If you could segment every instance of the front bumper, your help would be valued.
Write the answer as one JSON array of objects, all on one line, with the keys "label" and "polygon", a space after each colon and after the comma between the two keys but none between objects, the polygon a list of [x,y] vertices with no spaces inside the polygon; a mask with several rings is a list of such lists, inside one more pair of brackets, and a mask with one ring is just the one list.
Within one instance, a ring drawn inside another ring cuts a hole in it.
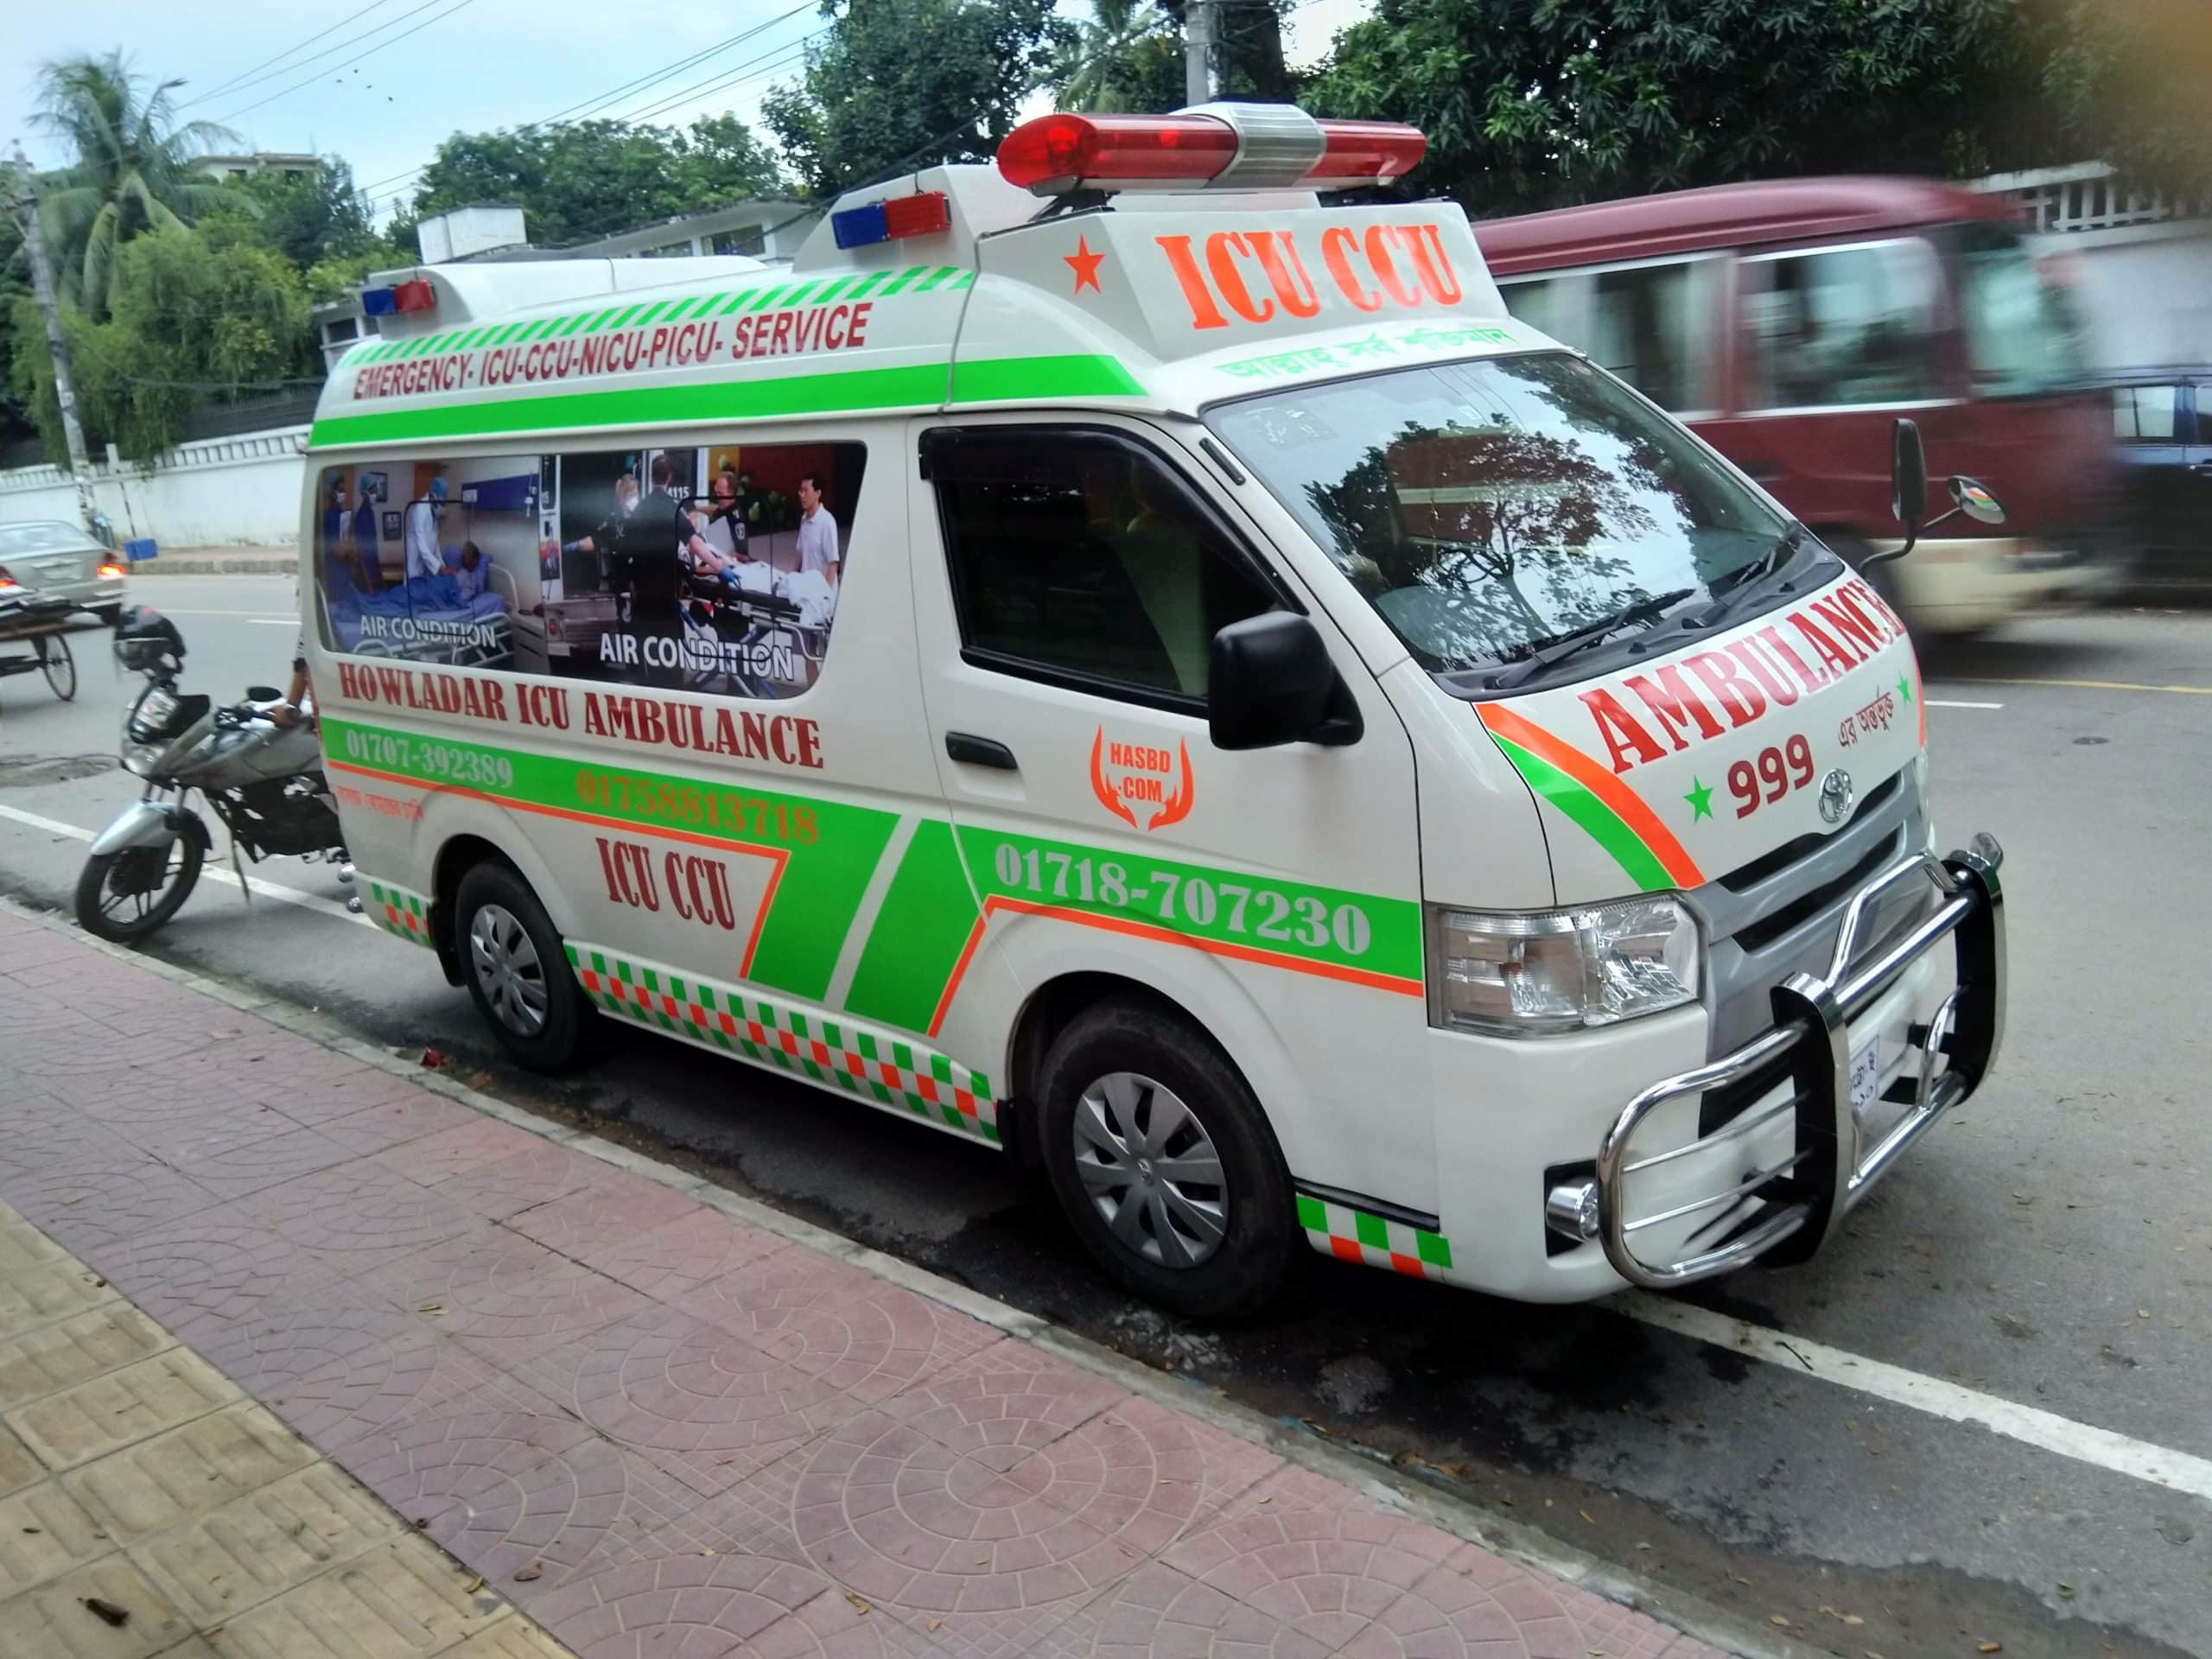
[{"label": "front bumper", "polygon": [[[1889,867],[1852,899],[1826,976],[1796,973],[1775,990],[1775,1024],[1727,1055],[1647,1087],[1624,1108],[1601,1141],[1592,1179],[1554,1192],[1549,1210],[1561,1230],[1579,1215],[1617,1274],[1634,1286],[1669,1289],[1731,1271],[1762,1258],[1801,1260],[1816,1251],[1853,1205],[1944,1112],[1972,1095],[1994,1061],[2001,1039],[2006,993],[1999,845],[1985,834],[1945,861],[1917,852]],[[1866,1147],[1853,1097],[1851,1026],[1946,938],[1956,950],[1956,983],[1927,1019],[1910,1027],[1919,1063],[1901,1071],[1885,1096],[1906,1109]],[[1633,1147],[1639,1129],[1661,1109],[1777,1074],[1788,1084],[1779,1100],[1762,1100],[1707,1135],[1639,1157]],[[1853,965],[1863,925],[1880,895],[1903,884],[1930,880],[1940,896],[1936,908],[1863,964]],[[1666,1228],[1678,1239],[1698,1216],[1718,1214],[1733,1224],[1719,1240],[1653,1261],[1637,1254],[1637,1236]],[[1685,1197],[1675,1169],[1649,1183],[1665,1187],[1662,1207],[1638,1212],[1631,1192],[1637,1176],[1683,1161],[1703,1172],[1728,1172],[1726,1185]],[[1756,1143],[1764,1159],[1779,1140],[1783,1156],[1744,1171],[1743,1153]],[[1785,1116],[1795,1132],[1781,1141]]]}]

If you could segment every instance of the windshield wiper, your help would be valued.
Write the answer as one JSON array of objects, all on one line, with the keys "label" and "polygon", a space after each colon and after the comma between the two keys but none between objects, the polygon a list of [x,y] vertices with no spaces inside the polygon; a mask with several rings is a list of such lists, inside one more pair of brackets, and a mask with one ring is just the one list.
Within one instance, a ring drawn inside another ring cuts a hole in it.
[{"label": "windshield wiper", "polygon": [[1520,687],[1555,664],[1618,632],[1639,624],[1648,626],[1659,620],[1670,607],[1696,594],[1698,589],[1691,587],[1643,599],[1610,616],[1557,635],[1491,681],[1494,689],[1507,690]]},{"label": "windshield wiper", "polygon": [[1802,546],[1808,532],[1802,524],[1791,523],[1759,556],[1709,584],[1709,591],[1717,602],[1707,608],[1703,616],[1707,626],[1718,620],[1733,607],[1737,595],[1754,588],[1782,569]]}]

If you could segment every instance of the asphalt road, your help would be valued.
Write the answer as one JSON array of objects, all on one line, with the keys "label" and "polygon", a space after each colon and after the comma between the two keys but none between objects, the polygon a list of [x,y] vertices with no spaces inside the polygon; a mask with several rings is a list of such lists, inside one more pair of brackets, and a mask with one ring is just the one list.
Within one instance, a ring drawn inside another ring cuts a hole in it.
[{"label": "asphalt road", "polygon": [[[1385,1456],[1501,1517],[1611,1560],[1662,1591],[1675,1586],[1806,1653],[1967,1655],[1993,1640],[2008,1655],[2212,1654],[2212,1220],[2207,1218],[2205,942],[2212,876],[2199,853],[2212,810],[2212,615],[2113,612],[2042,619],[1927,662],[1938,827],[1949,842],[1986,827],[2005,842],[2012,972],[2008,1045],[1996,1080],[1929,1139],[1853,1218],[1849,1237],[1808,1268],[1738,1276],[1672,1306],[1633,1300],[1584,1308],[1529,1309],[1313,1260],[1280,1311],[1243,1329],[1199,1329],[1131,1306],[1094,1276],[1042,1198],[985,1151],[632,1031],[593,1072],[556,1090],[502,1066],[465,1000],[416,952],[345,916],[327,870],[271,864],[252,874],[313,899],[296,906],[204,886],[156,947],[165,957],[321,1008],[395,1049],[436,1045],[495,1093],[618,1124],[636,1143],[1252,1403]],[[66,906],[89,832],[135,791],[111,760],[126,683],[88,632],[77,702],[58,704],[35,677],[0,681],[0,890]],[[192,647],[187,683],[220,696],[283,677],[294,631],[289,582],[212,576],[140,580],[138,595],[175,615]],[[1734,1351],[1741,1319],[1764,1358]]]}]

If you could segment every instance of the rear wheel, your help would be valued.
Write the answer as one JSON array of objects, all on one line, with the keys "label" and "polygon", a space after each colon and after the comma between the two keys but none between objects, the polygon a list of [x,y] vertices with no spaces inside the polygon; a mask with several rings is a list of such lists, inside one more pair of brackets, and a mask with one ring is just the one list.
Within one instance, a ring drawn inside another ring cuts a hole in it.
[{"label": "rear wheel", "polygon": [[200,873],[204,854],[197,838],[180,833],[159,847],[134,847],[91,856],[80,874],[74,898],[79,924],[93,935],[118,944],[137,944],[163,926],[185,903]]},{"label": "rear wheel", "polygon": [[78,686],[77,671],[67,639],[58,634],[36,637],[33,642],[46,682],[60,701],[73,700]]},{"label": "rear wheel", "polygon": [[1052,1044],[1042,1067],[1038,1094],[1044,1161],[1062,1208],[1087,1249],[1129,1290],[1176,1313],[1211,1319],[1257,1313],[1278,1290],[1301,1243],[1294,1224],[1294,1196],[1281,1151],[1249,1087],[1218,1049],[1177,1016],[1135,1002],[1108,1001],[1079,1014]]},{"label": "rear wheel", "polygon": [[527,883],[505,864],[486,861],[471,868],[458,886],[454,921],[464,979],[472,998],[505,1049],[518,1062],[534,1070],[554,1072],[573,1065],[588,1052],[596,1015],[568,965],[560,935]]}]

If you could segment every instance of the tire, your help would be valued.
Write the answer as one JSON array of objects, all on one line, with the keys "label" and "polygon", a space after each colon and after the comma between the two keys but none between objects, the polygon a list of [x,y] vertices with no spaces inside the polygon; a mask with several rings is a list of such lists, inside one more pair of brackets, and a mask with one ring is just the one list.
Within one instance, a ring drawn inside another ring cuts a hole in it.
[{"label": "tire", "polygon": [[74,893],[77,922],[88,932],[115,944],[131,944],[143,941],[168,923],[188,898],[200,873],[204,855],[200,842],[189,833],[174,836],[163,849],[164,855],[181,846],[181,859],[152,903],[131,917],[118,917],[105,900],[124,901],[123,896],[108,894],[111,876],[130,854],[152,850],[136,849],[91,856],[81,873]]},{"label": "tire", "polygon": [[36,638],[35,650],[46,681],[58,700],[67,702],[73,700],[78,688],[78,677],[73,658],[65,638],[57,633]]},{"label": "tire", "polygon": [[488,861],[474,865],[462,877],[456,893],[454,936],[464,982],[480,1013],[512,1058],[533,1071],[554,1072],[569,1069],[588,1055],[596,1034],[596,1014],[568,966],[561,937],[528,884],[510,866]]},{"label": "tire", "polygon": [[[1176,1313],[1209,1320],[1255,1315],[1276,1294],[1303,1244],[1287,1167],[1259,1103],[1241,1076],[1217,1047],[1178,1016],[1134,1001],[1109,1001],[1084,1010],[1055,1039],[1043,1062],[1037,1096],[1043,1161],[1061,1207],[1084,1247],[1128,1290]],[[1220,1179],[1202,1179],[1209,1142]],[[1185,1120],[1164,1118],[1179,1106]]]}]

